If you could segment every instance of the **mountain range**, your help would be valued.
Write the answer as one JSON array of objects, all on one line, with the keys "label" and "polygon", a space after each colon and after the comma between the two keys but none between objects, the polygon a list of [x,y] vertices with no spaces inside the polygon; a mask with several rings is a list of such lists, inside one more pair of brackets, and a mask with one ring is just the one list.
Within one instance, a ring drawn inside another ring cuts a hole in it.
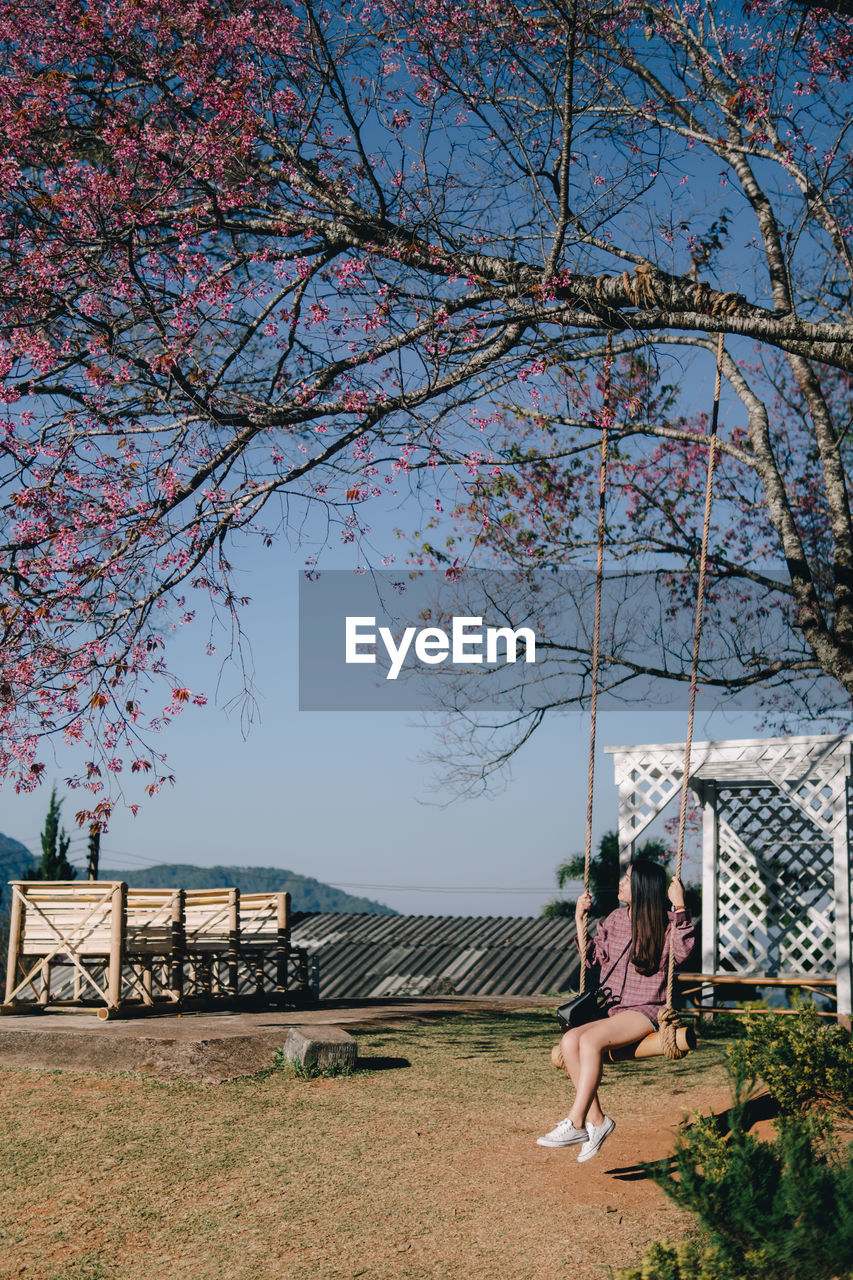
[{"label": "mountain range", "polygon": [[140,870],[99,870],[99,879],[125,879],[130,886],[142,888],[178,886],[189,889],[215,888],[233,886],[244,892],[269,892],[285,890],[290,892],[292,910],[303,912],[340,912],[374,914],[397,914],[393,909],[370,899],[351,895],[311,877],[306,877],[285,869],[268,867],[222,866],[200,867],[187,864],[162,864]]},{"label": "mountain range", "polygon": [[[269,892],[287,890],[292,894],[292,910],[302,912],[338,912],[376,914],[397,914],[392,908],[368,898],[354,896],[311,877],[304,876],[282,868],[250,866],[223,866],[201,867],[189,864],[162,864],[137,870],[101,868],[99,874],[100,880],[124,880],[132,887],[160,887],[209,888],[235,886],[243,892]],[[0,913],[8,914],[10,895],[7,886],[8,880],[22,879],[39,860],[25,845],[0,833]]]}]

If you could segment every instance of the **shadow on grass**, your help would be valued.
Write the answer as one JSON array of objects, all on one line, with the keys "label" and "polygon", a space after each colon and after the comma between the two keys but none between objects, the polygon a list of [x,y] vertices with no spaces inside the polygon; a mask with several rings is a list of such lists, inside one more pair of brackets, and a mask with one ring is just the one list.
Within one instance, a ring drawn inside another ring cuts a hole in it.
[{"label": "shadow on grass", "polygon": [[[611,1168],[604,1172],[620,1181],[633,1182],[649,1180],[650,1176],[646,1167],[641,1164]],[[673,1156],[656,1162],[654,1167],[662,1172],[672,1172],[675,1166]]]},{"label": "shadow on grass", "polygon": [[[743,1105],[742,1116],[742,1122],[744,1129],[748,1130],[761,1121],[776,1119],[780,1113],[780,1108],[777,1101],[765,1092],[747,1100]],[[714,1119],[721,1134],[725,1135],[731,1132],[734,1107],[715,1114]]]},{"label": "shadow on grass", "polygon": [[[742,1127],[747,1131],[759,1122],[774,1119],[780,1114],[780,1108],[776,1100],[765,1092],[744,1102],[742,1112]],[[649,1166],[638,1164],[609,1169],[605,1172],[619,1181],[639,1181],[648,1180],[650,1176]],[[734,1108],[728,1108],[712,1115],[720,1134],[725,1136],[731,1132]],[[672,1156],[653,1163],[655,1171],[662,1174],[671,1174],[676,1166]],[[683,1126],[684,1131],[689,1130],[690,1124]]]},{"label": "shadow on grass", "polygon": [[412,1064],[409,1059],[403,1057],[385,1056],[379,1055],[363,1058],[360,1054],[357,1059],[355,1069],[359,1072],[366,1072],[410,1068]]},{"label": "shadow on grass", "polygon": [[433,1035],[456,1043],[464,1038],[469,1047],[485,1051],[508,1042],[518,1044],[526,1041],[539,1042],[559,1039],[561,1033],[556,1018],[548,1012],[532,1012],[486,1013],[465,1011],[450,1018],[445,1015],[434,1029]]}]

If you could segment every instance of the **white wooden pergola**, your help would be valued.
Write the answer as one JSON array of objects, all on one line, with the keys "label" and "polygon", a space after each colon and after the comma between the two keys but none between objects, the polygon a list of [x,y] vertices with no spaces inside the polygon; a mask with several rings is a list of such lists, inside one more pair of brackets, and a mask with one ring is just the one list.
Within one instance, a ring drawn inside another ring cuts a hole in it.
[{"label": "white wooden pergola", "polygon": [[[703,855],[702,963],[703,973],[774,977],[835,978],[839,1016],[851,1017],[851,870],[853,863],[851,824],[853,734],[700,742],[692,745],[689,784],[701,804]],[[619,800],[619,842],[623,865],[631,858],[636,843],[656,817],[680,794],[684,764],[684,743],[605,748],[613,757]]]}]

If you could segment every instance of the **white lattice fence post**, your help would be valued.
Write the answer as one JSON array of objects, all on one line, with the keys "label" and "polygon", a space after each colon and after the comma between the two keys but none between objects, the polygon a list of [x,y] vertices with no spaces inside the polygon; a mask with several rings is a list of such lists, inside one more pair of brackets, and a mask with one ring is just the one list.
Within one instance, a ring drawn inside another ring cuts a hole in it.
[{"label": "white lattice fence post", "polygon": [[620,869],[623,873],[634,856],[635,846],[632,825],[632,816],[636,801],[634,789],[634,770],[626,771],[626,775],[619,781],[618,794],[618,836]]},{"label": "white lattice fence post", "polygon": [[838,1010],[838,1018],[850,1019],[853,1006],[853,970],[851,966],[851,859],[850,816],[851,798],[849,781],[837,802],[837,818],[833,835],[835,927],[836,945],[835,958]]},{"label": "white lattice fence post", "polygon": [[[702,783],[702,971],[708,974],[716,972],[717,963],[717,920],[718,912],[717,889],[718,857],[718,834],[716,800],[716,785],[712,780]],[[703,1000],[709,997],[713,1002],[713,988],[705,987],[702,993]]]}]

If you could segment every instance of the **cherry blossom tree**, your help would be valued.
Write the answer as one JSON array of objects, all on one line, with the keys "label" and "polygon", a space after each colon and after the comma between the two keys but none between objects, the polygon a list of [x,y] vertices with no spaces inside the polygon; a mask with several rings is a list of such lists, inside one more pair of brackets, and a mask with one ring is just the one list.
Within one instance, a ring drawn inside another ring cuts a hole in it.
[{"label": "cherry blossom tree", "polygon": [[[708,623],[727,646],[700,673],[706,686],[766,686],[777,723],[818,713],[848,716],[853,680],[850,622],[852,546],[848,486],[851,393],[848,339],[842,338],[851,300],[849,165],[849,19],[837,23],[818,8],[763,5],[744,10],[689,6],[612,11],[594,33],[566,9],[567,29],[574,33],[571,124],[564,206],[566,240],[573,239],[573,282],[581,263],[624,265],[595,278],[588,266],[581,296],[607,302],[613,356],[608,402],[603,401],[607,346],[584,340],[577,323],[567,326],[572,340],[549,356],[533,402],[503,404],[502,435],[492,432],[493,451],[504,463],[498,475],[481,472],[456,510],[462,524],[444,547],[425,543],[426,559],[440,563],[487,553],[524,569],[594,562],[599,433],[605,420],[611,428],[607,552],[611,573],[658,573],[662,617],[657,660],[631,661],[606,638],[604,684],[619,688],[633,674],[688,680],[690,647],[667,623],[695,597],[714,369],[689,354],[716,351],[715,333],[727,336],[722,363],[725,393],[709,565]],[[476,786],[525,742],[547,713],[548,703],[529,709],[489,721],[472,756],[468,732],[479,722],[450,724],[440,755],[466,787]],[[835,325],[840,341],[832,353],[819,342],[779,341],[775,326],[796,317]],[[752,324],[761,305],[770,326]],[[702,402],[688,384],[703,382]],[[581,664],[588,695],[589,661]]]},{"label": "cherry blossom tree", "polygon": [[[849,93],[853,35],[848,17],[816,6],[707,4],[407,3],[321,5],[242,0],[2,2],[0,116],[6,144],[0,174],[3,430],[0,682],[0,771],[25,788],[40,780],[39,739],[52,733],[78,743],[94,805],[81,819],[109,819],[108,773],[149,772],[156,791],[163,771],[146,737],[197,697],[167,666],[167,636],[208,600],[239,626],[239,591],[230,574],[229,540],[238,532],[272,542],[315,507],[346,541],[363,536],[369,502],[396,488],[430,488],[451,467],[476,505],[500,482],[530,483],[518,457],[523,423],[551,434],[548,458],[590,446],[554,440],[593,417],[605,332],[645,387],[671,350],[701,347],[726,332],[725,378],[744,407],[745,427],[722,447],[754,484],[758,528],[785,560],[798,625],[815,664],[848,690],[853,686],[853,539],[846,490],[844,416],[853,356],[850,298]],[[651,392],[622,397],[614,428],[640,523],[653,524],[655,477],[703,450],[706,424],[688,412],[651,421]],[[809,442],[819,573],[802,530],[799,457],[789,466],[765,392],[773,361],[780,395],[793,395]],[[578,491],[562,500],[561,520],[582,541]],[[554,413],[558,396],[579,414]]]}]

